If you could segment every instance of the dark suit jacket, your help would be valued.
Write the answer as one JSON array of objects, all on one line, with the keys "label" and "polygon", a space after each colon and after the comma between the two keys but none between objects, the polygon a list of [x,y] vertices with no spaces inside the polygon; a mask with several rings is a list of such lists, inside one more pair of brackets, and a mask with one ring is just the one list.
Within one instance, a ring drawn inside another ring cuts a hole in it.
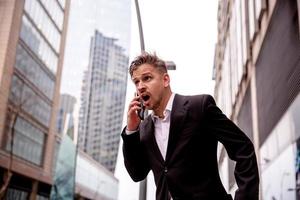
[{"label": "dark suit jacket", "polygon": [[259,182],[258,170],[254,148],[252,143],[244,133],[230,120],[226,117],[216,105],[214,99],[209,95],[185,96],[175,95],[171,115],[169,138],[167,150],[166,159],[164,160],[157,145],[154,134],[154,124],[150,115],[140,124],[139,131],[130,135],[125,135],[125,128],[122,133],[124,161],[128,172],[134,181],[142,181],[151,169],[154,174],[155,182],[157,187],[156,196],[156,200],[168,200],[169,192],[174,200],[228,200],[233,198],[227,194],[221,182],[218,171],[217,150],[217,141],[221,142],[225,147],[230,158],[236,162],[235,172],[235,176],[238,187],[235,196],[235,200],[258,200]]}]

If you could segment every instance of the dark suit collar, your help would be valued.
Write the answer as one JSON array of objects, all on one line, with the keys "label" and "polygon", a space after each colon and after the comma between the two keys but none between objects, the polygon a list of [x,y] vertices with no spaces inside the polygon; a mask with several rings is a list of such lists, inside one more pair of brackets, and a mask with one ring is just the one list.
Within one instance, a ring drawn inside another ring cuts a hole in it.
[{"label": "dark suit collar", "polygon": [[166,158],[166,162],[168,162],[171,156],[174,151],[177,141],[183,126],[186,116],[187,111],[188,99],[184,96],[176,94],[174,100],[171,115],[170,125],[169,136],[167,151]]}]

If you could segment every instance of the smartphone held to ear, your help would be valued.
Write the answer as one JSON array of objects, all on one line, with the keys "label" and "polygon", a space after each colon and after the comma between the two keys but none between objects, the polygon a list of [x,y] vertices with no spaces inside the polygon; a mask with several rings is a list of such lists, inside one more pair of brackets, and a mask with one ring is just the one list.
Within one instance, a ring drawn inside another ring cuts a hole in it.
[{"label": "smartphone held to ear", "polygon": [[[145,111],[145,107],[141,99],[139,99],[141,109],[137,111],[137,113],[140,119],[143,120],[144,120]],[[137,94],[136,94],[137,96],[139,95]]]}]

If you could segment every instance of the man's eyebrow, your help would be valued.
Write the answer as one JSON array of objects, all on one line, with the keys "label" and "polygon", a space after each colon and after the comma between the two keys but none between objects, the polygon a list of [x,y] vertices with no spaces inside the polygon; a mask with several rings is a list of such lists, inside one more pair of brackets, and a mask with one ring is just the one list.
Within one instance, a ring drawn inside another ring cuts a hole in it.
[{"label": "man's eyebrow", "polygon": [[[141,78],[148,75],[152,75],[152,73],[150,72],[146,72],[142,74],[141,74],[140,78],[141,76]],[[133,79],[132,77],[132,81],[134,81],[138,79],[138,77],[134,77]]]},{"label": "man's eyebrow", "polygon": [[136,81],[138,79],[136,78],[132,78],[132,81]]},{"label": "man's eyebrow", "polygon": [[152,73],[150,72],[146,72],[142,74],[141,77],[143,77],[147,75],[152,75]]}]

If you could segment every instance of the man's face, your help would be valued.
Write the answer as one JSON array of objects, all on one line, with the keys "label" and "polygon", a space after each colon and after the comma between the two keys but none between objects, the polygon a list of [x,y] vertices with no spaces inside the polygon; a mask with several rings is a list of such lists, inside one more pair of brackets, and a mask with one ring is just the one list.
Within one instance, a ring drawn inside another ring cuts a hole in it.
[{"label": "man's face", "polygon": [[154,110],[158,109],[164,97],[165,91],[166,89],[169,85],[169,77],[167,73],[164,73],[160,71],[151,65],[149,64],[142,64],[142,65],[138,67],[135,71],[133,71],[132,79],[135,86],[137,90],[138,94],[141,98],[143,102],[145,107],[150,110]]}]

